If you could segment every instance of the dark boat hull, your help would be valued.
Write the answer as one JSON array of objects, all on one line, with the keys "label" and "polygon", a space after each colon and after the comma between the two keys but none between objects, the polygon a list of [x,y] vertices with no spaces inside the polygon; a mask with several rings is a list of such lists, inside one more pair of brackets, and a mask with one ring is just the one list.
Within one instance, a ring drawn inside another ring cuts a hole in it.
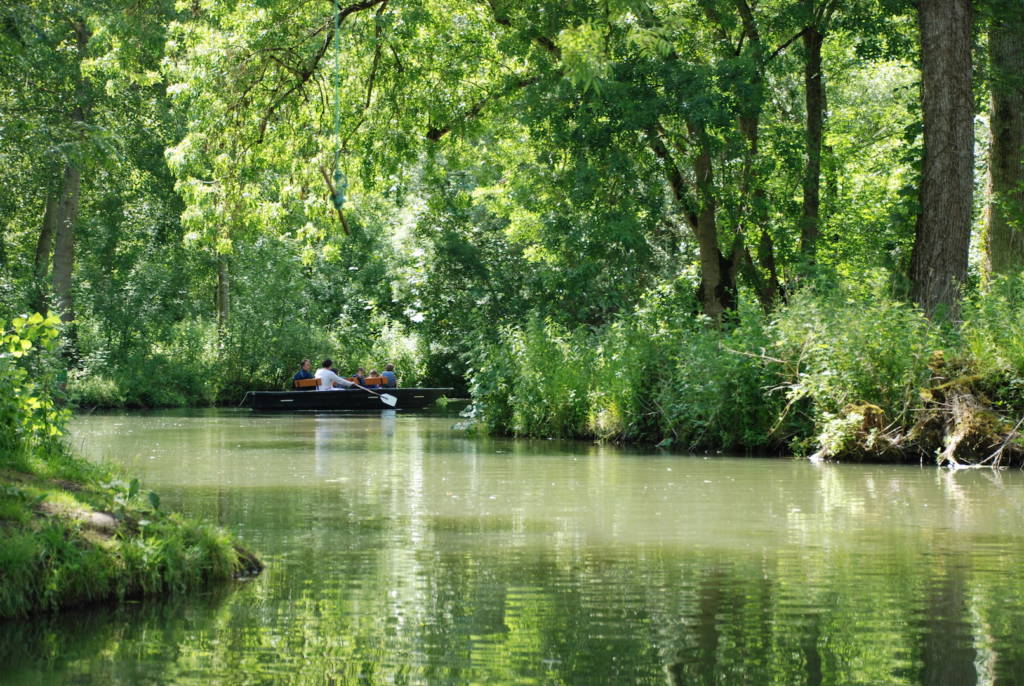
[{"label": "dark boat hull", "polygon": [[[360,389],[328,391],[252,391],[248,393],[247,403],[254,411],[331,411],[392,409],[377,396]],[[393,396],[398,400],[393,409],[406,410],[416,410],[423,409],[433,404],[442,396],[452,396],[453,388],[391,388],[378,391]]]}]

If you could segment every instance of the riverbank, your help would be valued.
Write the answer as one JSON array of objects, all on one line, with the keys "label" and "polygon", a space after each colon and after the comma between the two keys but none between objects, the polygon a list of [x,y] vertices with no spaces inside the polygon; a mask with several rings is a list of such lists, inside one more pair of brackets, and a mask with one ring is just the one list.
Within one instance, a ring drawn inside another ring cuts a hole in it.
[{"label": "riverbank", "polygon": [[225,530],[181,517],[162,508],[158,494],[141,489],[138,480],[125,481],[106,469],[67,455],[18,468],[8,465],[0,470],[0,618],[17,617],[40,611],[51,611],[90,603],[193,590],[215,582],[258,574],[263,565]]},{"label": "riverbank", "polygon": [[749,303],[717,326],[692,314],[691,294],[682,287],[667,287],[653,294],[637,310],[599,329],[568,329],[551,320],[530,320],[520,327],[502,331],[499,340],[479,345],[473,360],[473,421],[485,432],[519,436],[594,439],[625,443],[647,443],[682,451],[789,454],[826,460],[1006,466],[1024,461],[1021,427],[1024,414],[1024,279],[1000,280],[965,302],[959,320],[928,319],[920,309],[877,286],[803,290],[769,315]]},{"label": "riverbank", "polygon": [[38,315],[12,318],[9,329],[0,321],[0,443],[0,618],[23,616],[29,613],[153,594],[184,592],[212,582],[258,573],[263,565],[225,530],[184,518],[161,507],[158,493],[143,490],[139,480],[123,478],[116,470],[75,457],[61,437],[70,412],[57,406],[53,395],[61,369],[57,346],[57,318]]}]

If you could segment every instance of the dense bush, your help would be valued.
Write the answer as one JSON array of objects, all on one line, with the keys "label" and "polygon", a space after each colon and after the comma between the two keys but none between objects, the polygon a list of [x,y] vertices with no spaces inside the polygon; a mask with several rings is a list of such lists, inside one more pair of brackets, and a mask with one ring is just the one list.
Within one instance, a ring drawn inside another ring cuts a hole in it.
[{"label": "dense bush", "polygon": [[491,431],[505,431],[520,435],[553,436],[571,437],[584,435],[589,408],[589,395],[594,383],[594,354],[588,334],[581,330],[570,332],[550,321],[532,319],[521,328],[511,328],[506,331],[501,344],[481,344],[473,355],[479,365],[473,375],[471,390],[479,415]]},{"label": "dense bush", "polygon": [[869,404],[881,408],[889,420],[905,425],[912,423],[911,411],[920,403],[920,389],[926,386],[929,375],[928,363],[934,351],[943,349],[947,343],[938,327],[931,323],[917,307],[880,294],[856,297],[839,290],[822,293],[801,293],[780,312],[771,327],[772,355],[778,359],[778,372],[792,402],[804,401],[812,424],[819,430],[849,405]]},{"label": "dense bush", "polygon": [[764,360],[764,352],[769,345],[765,317],[755,308],[743,308],[737,314],[737,321],[721,328],[713,328],[698,320],[681,330],[675,340],[667,339],[669,362],[666,379],[657,388],[660,417],[660,438],[669,439],[679,448],[764,450],[778,448],[780,441],[774,426],[784,399],[777,391],[777,370]]},{"label": "dense bush", "polygon": [[1024,273],[1011,277],[1000,277],[994,280],[985,291],[968,299],[964,307],[964,323],[962,327],[963,357],[971,361],[977,374],[985,380],[985,385],[1001,409],[1013,415],[1024,415]]},{"label": "dense bush", "polygon": [[1005,279],[968,303],[961,327],[931,323],[918,308],[870,287],[806,289],[769,316],[752,307],[741,306],[733,319],[713,327],[667,291],[651,294],[639,309],[598,330],[567,330],[549,321],[532,320],[523,327],[506,329],[498,343],[480,344],[472,355],[473,414],[488,430],[535,436],[592,437],[615,440],[656,442],[685,449],[805,452],[826,446],[831,454],[842,454],[858,432],[887,432],[901,441],[900,450],[932,451],[943,444],[914,444],[914,426],[933,400],[932,390],[949,380],[944,375],[969,373],[972,388],[987,389],[1005,414],[1024,411],[1024,281]]}]

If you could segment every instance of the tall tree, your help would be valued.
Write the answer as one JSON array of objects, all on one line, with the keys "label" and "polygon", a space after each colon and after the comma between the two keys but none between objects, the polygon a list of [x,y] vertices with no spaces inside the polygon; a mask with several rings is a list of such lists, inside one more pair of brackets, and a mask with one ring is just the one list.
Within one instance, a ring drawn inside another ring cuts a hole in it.
[{"label": "tall tree", "polygon": [[1010,273],[1024,268],[1024,8],[1018,3],[1007,3],[994,11],[988,34],[988,51],[990,66],[990,131],[988,193],[985,222],[984,245],[984,270],[987,275]]},{"label": "tall tree", "polygon": [[821,167],[824,123],[826,110],[826,90],[823,70],[822,49],[835,7],[835,2],[807,0],[804,4],[807,22],[802,34],[804,65],[805,126],[806,166],[802,180],[802,209],[800,223],[800,251],[807,264],[815,264],[820,231]]},{"label": "tall tree", "polygon": [[955,317],[958,312],[959,291],[966,278],[972,213],[973,181],[972,10],[970,0],[920,0],[918,7],[922,68],[924,147],[920,194],[921,212],[917,226],[910,268],[913,299],[930,315],[945,313]]},{"label": "tall tree", "polygon": [[[81,160],[70,156],[65,165],[59,197],[54,240],[53,267],[53,287],[57,302],[57,308],[63,323],[68,324],[75,320],[72,290],[75,246],[75,226],[78,219],[81,187]],[[87,96],[82,74],[82,65],[92,33],[82,17],[75,17],[70,21],[74,32],[75,59],[72,71],[73,93],[71,116],[72,129],[85,127],[87,120]],[[48,230],[44,219],[43,232]]]}]

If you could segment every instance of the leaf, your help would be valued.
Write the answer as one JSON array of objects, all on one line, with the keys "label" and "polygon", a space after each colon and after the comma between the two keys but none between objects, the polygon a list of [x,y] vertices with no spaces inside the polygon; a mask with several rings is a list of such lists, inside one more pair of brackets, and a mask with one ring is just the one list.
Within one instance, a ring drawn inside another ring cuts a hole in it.
[{"label": "leaf", "polygon": [[128,494],[128,500],[132,499],[138,495],[140,488],[140,483],[138,478],[133,478],[129,485]]},{"label": "leaf", "polygon": [[158,510],[160,505],[160,497],[155,491],[150,491],[148,494],[148,499],[151,505],[154,510]]}]

